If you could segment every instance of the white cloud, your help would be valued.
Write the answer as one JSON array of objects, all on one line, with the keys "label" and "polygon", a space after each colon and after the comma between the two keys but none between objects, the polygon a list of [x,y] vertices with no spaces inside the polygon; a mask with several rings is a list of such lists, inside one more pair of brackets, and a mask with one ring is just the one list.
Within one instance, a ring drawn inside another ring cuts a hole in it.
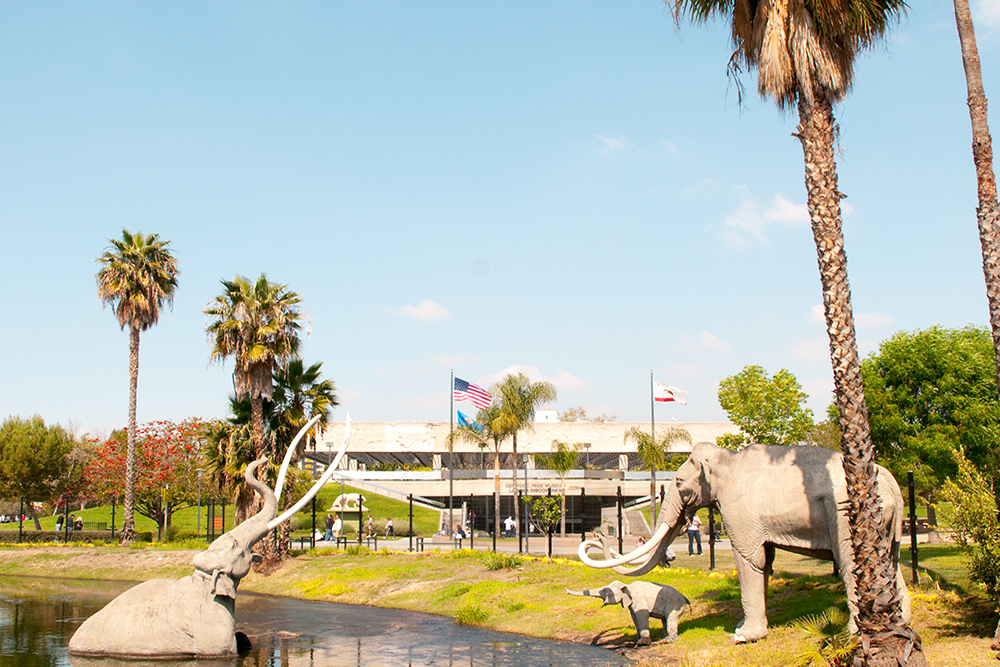
[{"label": "white cloud", "polygon": [[623,152],[629,149],[633,146],[632,142],[623,137],[610,136],[606,135],[597,135],[596,137],[603,147],[599,149],[598,154],[601,158],[606,158]]},{"label": "white cloud", "polygon": [[446,367],[453,367],[465,361],[466,361],[464,355],[459,354],[455,355],[447,354],[439,354],[437,355],[429,355],[429,358]]},{"label": "white cloud", "polygon": [[699,343],[699,348],[703,350],[723,352],[731,351],[731,345],[721,340],[711,333],[707,331],[702,331]]},{"label": "white cloud", "polygon": [[870,328],[884,328],[893,324],[893,318],[889,315],[885,313],[875,313],[871,314],[857,314],[855,317],[856,326]]},{"label": "white cloud", "polygon": [[767,242],[766,231],[774,225],[782,225],[808,223],[809,219],[807,207],[803,204],[796,204],[776,193],[769,207],[764,212],[758,198],[750,196],[746,186],[738,186],[737,191],[741,200],[730,214],[724,219],[719,234],[729,245],[744,246],[754,242]]},{"label": "white cloud", "polygon": [[830,354],[828,337],[822,336],[797,343],[791,346],[789,350],[795,359],[812,362],[821,362],[828,359]]},{"label": "white cloud", "polygon": [[[884,328],[892,325],[894,321],[892,317],[885,313],[855,313],[855,327],[876,328]],[[825,326],[825,314],[823,304],[816,304],[811,308],[807,319],[812,322],[820,325]]]},{"label": "white cloud", "polygon": [[994,29],[1000,29],[1000,0],[977,0],[973,5],[973,13],[976,26],[987,26]]},{"label": "white cloud", "polygon": [[665,140],[661,145],[665,153],[670,155],[675,156],[679,155],[679,150],[676,144],[669,140]]},{"label": "white cloud", "polygon": [[447,307],[430,300],[426,300],[417,306],[407,305],[395,310],[387,308],[387,312],[404,317],[426,321],[434,321],[448,318],[451,314]]},{"label": "white cloud", "polygon": [[521,373],[527,376],[531,382],[546,381],[551,383],[559,390],[576,390],[585,389],[590,385],[586,380],[576,377],[565,371],[559,371],[553,376],[546,376],[535,366],[512,365],[492,375],[482,378],[480,382],[475,383],[485,388],[497,382],[507,375]]}]

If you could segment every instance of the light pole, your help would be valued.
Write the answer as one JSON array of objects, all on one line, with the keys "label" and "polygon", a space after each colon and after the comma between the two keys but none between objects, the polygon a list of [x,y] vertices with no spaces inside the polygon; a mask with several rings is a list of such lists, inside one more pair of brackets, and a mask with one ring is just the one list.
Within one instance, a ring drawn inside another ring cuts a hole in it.
[{"label": "light pole", "polygon": [[197,532],[200,536],[201,524],[201,503],[202,477],[204,470],[201,468],[197,468],[196,470],[198,478],[198,502],[197,525]]}]

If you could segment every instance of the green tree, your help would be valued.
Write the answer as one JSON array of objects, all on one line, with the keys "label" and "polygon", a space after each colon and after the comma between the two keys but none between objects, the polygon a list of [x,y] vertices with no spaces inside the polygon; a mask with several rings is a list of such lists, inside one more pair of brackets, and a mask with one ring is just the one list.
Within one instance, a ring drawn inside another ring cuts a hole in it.
[{"label": "green tree", "polygon": [[[560,516],[564,517],[564,509],[560,510],[560,502],[558,498],[547,496],[525,496],[524,500],[526,511],[532,523],[536,526],[547,536],[551,533],[560,521]],[[547,561],[552,555],[548,539],[545,539]]]},{"label": "green tree", "polygon": [[653,434],[634,427],[627,431],[624,438],[626,442],[631,441],[635,442],[637,447],[637,453],[644,466],[650,470],[650,526],[651,530],[655,529],[656,517],[656,497],[655,478],[657,469],[666,470],[672,463],[674,456],[670,452],[674,443],[683,442],[690,444],[692,440],[690,435],[686,430],[679,427],[670,425],[663,428],[658,437]]},{"label": "green tree", "polygon": [[738,374],[725,378],[719,383],[718,400],[732,422],[741,429],[742,434],[727,434],[720,445],[736,449],[747,443],[775,445],[787,445],[796,444],[806,440],[813,428],[813,412],[804,406],[808,397],[802,390],[794,375],[785,369],[780,370],[771,378],[761,366],[748,365]]},{"label": "green tree", "polygon": [[873,441],[879,462],[901,480],[911,468],[920,493],[928,495],[957,473],[960,460],[966,457],[984,473],[994,476],[996,469],[996,448],[1000,441],[1000,411],[994,374],[994,350],[989,332],[980,326],[951,329],[934,327],[912,332],[898,332],[881,344],[878,351],[868,356],[861,365],[866,390]]},{"label": "green tree", "polygon": [[457,426],[448,436],[448,452],[452,452],[455,442],[464,442],[477,445],[481,449],[489,449],[492,455],[494,471],[494,535],[499,535],[500,517],[500,450],[509,433],[505,429],[499,403],[493,402],[485,409],[478,411],[474,424]]},{"label": "green tree", "polygon": [[123,229],[122,239],[109,239],[111,245],[97,261],[102,265],[96,276],[98,295],[105,306],[112,305],[121,329],[129,328],[130,340],[128,439],[127,466],[126,470],[121,545],[127,545],[134,541],[135,486],[136,482],[135,447],[136,411],[140,333],[157,323],[163,303],[172,304],[179,274],[177,261],[168,247],[170,241],[161,241],[156,234],[143,235],[140,231],[135,234]]},{"label": "green tree", "polygon": [[550,454],[535,454],[535,463],[537,467],[553,470],[559,475],[561,486],[561,507],[560,530],[561,536],[565,537],[566,531],[565,523],[566,511],[566,474],[571,470],[579,466],[579,453],[583,447],[582,443],[569,444],[558,440],[553,440]]},{"label": "green tree", "polygon": [[[233,281],[222,280],[223,292],[209,303],[204,312],[209,318],[207,330],[212,340],[211,360],[221,361],[229,357],[235,358],[234,386],[237,399],[249,398],[251,410],[251,429],[253,437],[252,458],[257,459],[266,453],[263,401],[272,397],[274,374],[298,357],[300,321],[299,304],[301,300],[298,294],[287,289],[286,285],[269,282],[263,272],[254,284],[238,274]],[[266,470],[258,469],[259,479],[266,479]]]},{"label": "green tree", "polygon": [[859,613],[858,626],[863,636],[861,662],[877,661],[876,655],[910,654],[909,664],[926,664],[917,636],[903,620],[900,592],[895,590],[895,573],[880,504],[865,501],[877,496],[874,455],[861,376],[844,245],[834,149],[836,130],[832,105],[845,97],[852,83],[854,59],[859,52],[879,42],[906,6],[904,0],[852,0],[793,3],[781,0],[765,2],[734,0],[669,0],[676,18],[686,15],[699,22],[718,16],[729,22],[734,49],[729,65],[735,73],[756,68],[759,95],[773,99],[781,109],[798,108],[799,123],[795,135],[803,149],[807,202],[816,249],[831,356],[836,402],[838,407],[852,541],[854,549]]},{"label": "green tree", "polygon": [[995,381],[1000,388],[1000,231],[1000,204],[997,197],[996,181],[993,166],[993,155],[987,115],[987,101],[983,87],[980,62],[968,0],[954,0],[956,23],[959,35],[968,94],[968,104],[972,129],[972,149],[977,178],[978,209],[977,214],[994,349]]},{"label": "green tree", "polygon": [[[284,368],[279,370],[274,378],[276,382],[270,403],[270,429],[276,442],[275,458],[282,457],[297,433],[309,420],[318,415],[320,419],[312,428],[319,432],[327,425],[329,416],[333,408],[338,405],[334,381],[321,378],[322,363],[318,362],[306,368],[301,359],[294,359]],[[280,528],[279,555],[283,558],[289,554],[291,523],[286,521]],[[282,497],[283,509],[289,509],[295,501],[293,490],[294,480],[290,475],[286,480]],[[290,467],[295,467],[301,460],[307,445],[305,437],[298,444],[290,462]]]},{"label": "green tree", "polygon": [[516,502],[518,487],[517,473],[518,468],[517,436],[520,431],[533,429],[534,416],[539,406],[556,400],[557,393],[555,387],[550,383],[543,381],[532,383],[527,376],[522,373],[508,375],[491,387],[491,394],[496,397],[500,408],[500,429],[511,435],[513,451],[512,465],[513,471],[513,487],[516,527],[519,537],[521,528],[519,503]]},{"label": "green tree", "polygon": [[559,421],[566,422],[593,422],[597,423],[612,422],[616,421],[616,415],[609,413],[604,413],[594,416],[589,416],[586,409],[581,405],[576,407],[572,407],[558,414]]},{"label": "green tree", "polygon": [[[996,489],[992,487],[988,479],[983,475],[967,459],[960,459],[956,476],[947,482],[943,490],[943,497],[953,508],[952,524],[955,530],[955,536],[970,561],[970,574],[972,579],[983,586],[990,597],[1000,605],[1000,524],[998,520],[995,496]],[[1000,650],[1000,625],[998,624],[991,647],[995,650]]]},{"label": "green tree", "polygon": [[37,530],[42,530],[32,501],[43,501],[57,496],[70,468],[69,457],[74,448],[74,438],[59,425],[46,426],[43,419],[37,415],[29,419],[11,416],[7,418],[0,427],[0,496],[15,498],[24,498]]}]

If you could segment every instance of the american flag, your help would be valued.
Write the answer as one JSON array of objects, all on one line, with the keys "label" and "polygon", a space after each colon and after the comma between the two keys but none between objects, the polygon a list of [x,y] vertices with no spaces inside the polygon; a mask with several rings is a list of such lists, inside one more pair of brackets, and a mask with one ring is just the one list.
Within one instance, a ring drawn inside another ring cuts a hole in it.
[{"label": "american flag", "polygon": [[489,406],[492,398],[489,392],[474,384],[456,377],[454,380],[454,397],[455,401],[471,400],[478,409],[484,409]]}]

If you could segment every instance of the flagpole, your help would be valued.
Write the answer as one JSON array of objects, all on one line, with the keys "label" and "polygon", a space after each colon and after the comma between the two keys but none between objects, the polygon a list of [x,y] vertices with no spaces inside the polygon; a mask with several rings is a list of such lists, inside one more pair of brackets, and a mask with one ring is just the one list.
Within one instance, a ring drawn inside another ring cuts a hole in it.
[{"label": "flagpole", "polygon": [[453,452],[454,446],[453,432],[454,424],[454,391],[455,387],[454,380],[454,371],[451,369],[450,408],[449,425],[450,423],[449,440],[449,515],[448,528],[449,534],[452,534],[453,524],[453,464],[454,456]]},{"label": "flagpole", "polygon": [[[650,370],[651,424],[651,432],[652,442],[655,448],[656,441],[655,438],[655,399],[653,369]],[[651,502],[651,516],[650,531],[653,531],[655,527],[656,505],[655,480],[655,466],[651,466],[651,474],[652,478],[650,504]]]}]

